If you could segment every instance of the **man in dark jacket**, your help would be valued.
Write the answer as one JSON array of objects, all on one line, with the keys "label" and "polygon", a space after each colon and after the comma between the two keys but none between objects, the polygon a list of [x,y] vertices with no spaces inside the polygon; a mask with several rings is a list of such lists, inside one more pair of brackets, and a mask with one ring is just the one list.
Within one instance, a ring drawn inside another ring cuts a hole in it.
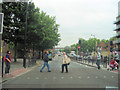
[{"label": "man in dark jacket", "polygon": [[46,50],[44,60],[44,64],[40,71],[41,73],[47,64],[48,72],[52,72],[49,70],[49,62],[48,64],[49,58],[48,59],[49,52],[47,51]]}]

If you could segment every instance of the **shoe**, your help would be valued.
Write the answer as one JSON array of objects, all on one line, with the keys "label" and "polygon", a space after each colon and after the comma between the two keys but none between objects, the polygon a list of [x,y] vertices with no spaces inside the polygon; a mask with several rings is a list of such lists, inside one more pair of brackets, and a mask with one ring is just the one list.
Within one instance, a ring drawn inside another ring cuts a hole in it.
[{"label": "shoe", "polygon": [[41,70],[40,72],[42,72]]},{"label": "shoe", "polygon": [[50,70],[47,72],[52,72]]}]

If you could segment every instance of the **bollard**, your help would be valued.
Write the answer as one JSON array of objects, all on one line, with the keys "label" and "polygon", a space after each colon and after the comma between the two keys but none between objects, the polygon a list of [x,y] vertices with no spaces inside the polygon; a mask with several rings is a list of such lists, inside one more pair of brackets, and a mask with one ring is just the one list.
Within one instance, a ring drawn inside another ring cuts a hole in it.
[{"label": "bollard", "polygon": [[2,77],[3,77],[4,65],[4,56],[2,59]]},{"label": "bollard", "polygon": [[108,66],[109,64],[109,57],[108,59]]},{"label": "bollard", "polygon": [[93,58],[92,60],[92,66],[93,64]]}]

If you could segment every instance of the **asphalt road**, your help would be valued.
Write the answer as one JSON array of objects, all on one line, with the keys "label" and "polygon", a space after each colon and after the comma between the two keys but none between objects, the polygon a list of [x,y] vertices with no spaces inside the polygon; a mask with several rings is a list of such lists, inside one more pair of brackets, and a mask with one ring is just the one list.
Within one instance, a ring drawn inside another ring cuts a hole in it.
[{"label": "asphalt road", "polygon": [[61,60],[62,56],[59,56],[58,59],[51,62],[50,63],[50,67],[52,72],[47,72],[47,68],[44,69],[43,72],[40,72],[40,68],[42,67],[37,67],[32,70],[31,71],[20,76],[15,78],[13,78],[3,83],[3,88],[36,88],[105,88],[114,87],[118,87],[118,75],[119,74],[104,70],[97,70],[97,68],[92,67],[80,64],[76,62],[72,61],[71,62],[69,66],[69,73],[61,73]]}]

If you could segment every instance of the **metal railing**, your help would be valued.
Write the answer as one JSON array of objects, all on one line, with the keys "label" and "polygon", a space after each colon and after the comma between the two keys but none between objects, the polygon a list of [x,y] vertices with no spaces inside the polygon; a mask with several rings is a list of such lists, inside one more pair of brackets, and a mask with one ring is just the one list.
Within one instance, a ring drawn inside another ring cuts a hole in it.
[{"label": "metal railing", "polygon": [[[75,57],[69,57],[73,60],[76,60],[82,62],[80,63],[90,64],[88,65],[92,64],[90,65],[96,64],[96,60],[97,61],[94,57],[93,59],[87,58],[81,58],[83,57],[79,58]],[[101,62],[100,65],[103,65],[104,68],[107,68],[108,67],[110,63],[110,59],[106,57],[105,56],[102,60],[101,58]]]}]

